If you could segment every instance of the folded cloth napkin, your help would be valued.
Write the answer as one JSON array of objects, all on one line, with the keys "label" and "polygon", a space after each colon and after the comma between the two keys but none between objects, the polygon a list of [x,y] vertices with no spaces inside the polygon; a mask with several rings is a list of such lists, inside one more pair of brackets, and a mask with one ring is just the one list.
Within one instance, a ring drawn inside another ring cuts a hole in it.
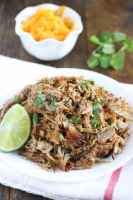
[{"label": "folded cloth napkin", "polygon": [[[132,160],[124,166],[122,166],[118,169],[113,172],[112,174],[105,177],[101,177],[95,180],[92,180],[87,182],[74,184],[66,184],[56,185],[55,183],[50,185],[50,189],[48,184],[43,183],[43,189],[41,186],[41,182],[36,183],[34,180],[31,180],[25,177],[23,177],[23,174],[19,174],[18,176],[17,172],[12,169],[12,174],[10,171],[7,165],[6,167],[1,161],[0,168],[0,182],[5,185],[8,186],[20,189],[31,193],[37,194],[54,199],[61,200],[113,200],[111,199],[118,200],[132,200],[133,198],[132,179],[133,181],[133,160]],[[121,83],[126,90],[128,90],[132,91],[133,87],[133,85]],[[0,57],[0,67],[2,63],[1,60],[5,60],[9,63],[13,59],[1,56]]]}]

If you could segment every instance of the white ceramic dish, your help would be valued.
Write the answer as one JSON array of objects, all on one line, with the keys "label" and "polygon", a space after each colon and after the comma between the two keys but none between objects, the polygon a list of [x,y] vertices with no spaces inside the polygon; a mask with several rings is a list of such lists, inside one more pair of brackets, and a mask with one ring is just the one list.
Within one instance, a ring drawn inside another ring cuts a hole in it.
[{"label": "white ceramic dish", "polygon": [[[120,83],[110,78],[92,71],[78,69],[62,68],[58,69],[50,67],[42,66],[38,64],[35,64],[22,61],[19,61],[15,59],[6,59],[0,57],[0,65],[5,67],[0,67],[0,89],[1,93],[0,100],[0,105],[1,105],[14,94],[21,89],[26,85],[34,82],[44,76],[50,77],[63,75],[68,76],[83,76],[88,79],[93,79],[99,84],[103,86],[108,90],[116,95],[125,97],[133,108],[133,98],[132,94],[125,90],[123,88]],[[46,171],[42,169],[34,163],[30,161],[26,160],[22,157],[15,153],[4,153],[0,152],[0,158],[1,164],[9,169],[8,174],[13,175],[11,174],[16,173],[18,178],[17,180],[22,179],[22,178],[30,184],[34,182],[41,181],[42,183],[42,189],[44,186],[44,184],[48,183],[54,185],[54,183],[58,184],[65,183],[75,183],[93,180],[111,173],[114,170],[123,165],[133,157],[133,126],[131,126],[130,131],[131,135],[124,150],[122,154],[116,156],[116,160],[112,161],[111,157],[106,159],[113,162],[103,163],[98,165],[90,169],[65,172],[58,171],[56,172]],[[2,177],[1,170],[0,172],[0,177]],[[35,190],[37,186],[34,185]],[[33,180],[30,182],[31,178]]]},{"label": "white ceramic dish", "polygon": [[30,54],[41,60],[57,60],[62,58],[68,54],[73,48],[75,45],[79,35],[82,32],[83,28],[83,27],[80,15],[75,11],[72,9],[68,7],[65,8],[64,16],[66,16],[70,17],[73,21],[75,26],[75,30],[70,33],[66,38],[64,41],[60,41],[53,39],[47,39],[37,42],[39,41],[35,41],[33,37],[28,33],[23,31],[21,27],[21,23],[25,20],[31,16],[36,12],[38,8],[49,8],[55,10],[59,7],[58,5],[54,4],[41,4],[41,5],[30,7],[25,8],[25,9],[18,13],[15,19],[16,21],[15,31],[16,33],[19,37],[25,50]]}]

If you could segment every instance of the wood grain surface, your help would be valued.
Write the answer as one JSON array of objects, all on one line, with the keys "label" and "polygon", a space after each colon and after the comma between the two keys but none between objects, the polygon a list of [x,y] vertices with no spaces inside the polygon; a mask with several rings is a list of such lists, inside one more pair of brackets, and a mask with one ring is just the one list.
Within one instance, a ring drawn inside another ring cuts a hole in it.
[{"label": "wood grain surface", "polygon": [[[0,0],[0,54],[25,60],[40,63],[52,65],[58,67],[74,67],[88,69],[86,63],[87,58],[92,49],[92,46],[88,44],[88,36],[93,33],[99,33],[102,31],[106,31],[110,30],[115,31],[122,31],[127,33],[131,36],[133,36],[133,0],[66,0],[51,0],[47,1],[43,0]],[[27,6],[34,5],[46,2],[54,2],[54,3],[67,5],[75,9],[82,17],[83,22],[84,26],[84,30],[79,39],[76,46],[72,52],[67,56],[63,59],[55,62],[43,62],[36,59],[26,53],[23,49],[19,39],[15,34],[14,30],[15,22],[14,18],[18,12]],[[123,71],[118,72],[111,70],[107,71],[96,69],[101,73],[105,74],[114,78],[120,81],[129,83],[133,83],[133,55],[129,55],[126,61],[126,66]],[[2,186],[0,186],[0,200],[43,200],[47,198],[40,197],[23,192],[13,189]]]}]

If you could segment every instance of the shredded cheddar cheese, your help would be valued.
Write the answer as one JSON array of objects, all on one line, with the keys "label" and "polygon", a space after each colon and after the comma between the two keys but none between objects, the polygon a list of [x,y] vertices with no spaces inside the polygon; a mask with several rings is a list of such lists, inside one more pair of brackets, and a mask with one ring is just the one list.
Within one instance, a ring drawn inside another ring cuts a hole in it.
[{"label": "shredded cheddar cheese", "polygon": [[60,41],[63,41],[74,28],[74,24],[72,20],[70,18],[66,17],[63,16],[65,8],[64,6],[61,6],[56,10],[42,8],[38,9],[36,13],[28,19],[24,21],[23,20],[22,27],[23,31],[30,33],[32,36],[36,41],[40,41],[48,38],[52,38],[56,39]]}]

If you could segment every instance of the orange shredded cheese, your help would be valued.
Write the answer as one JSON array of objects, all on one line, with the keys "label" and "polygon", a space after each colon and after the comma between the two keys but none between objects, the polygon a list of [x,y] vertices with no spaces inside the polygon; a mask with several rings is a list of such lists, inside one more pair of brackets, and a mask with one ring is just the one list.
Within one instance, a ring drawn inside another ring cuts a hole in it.
[{"label": "orange shredded cheese", "polygon": [[36,41],[40,41],[49,38],[53,38],[59,40],[59,41],[63,41],[74,28],[74,24],[72,20],[70,18],[66,17],[63,16],[65,8],[64,6],[61,6],[56,10],[42,8],[38,9],[37,12],[28,19],[22,22],[22,27],[23,31],[30,33],[32,36]]}]

